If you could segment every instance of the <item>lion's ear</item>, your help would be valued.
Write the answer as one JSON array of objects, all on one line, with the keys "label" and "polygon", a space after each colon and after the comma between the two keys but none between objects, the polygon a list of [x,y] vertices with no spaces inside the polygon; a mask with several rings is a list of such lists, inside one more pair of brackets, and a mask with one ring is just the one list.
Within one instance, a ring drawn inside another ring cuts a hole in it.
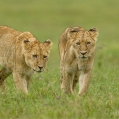
[{"label": "lion's ear", "polygon": [[89,29],[89,32],[92,38],[96,41],[98,36],[98,32],[96,28],[93,28]]},{"label": "lion's ear", "polygon": [[30,39],[24,39],[22,42],[22,48],[23,52],[28,51],[31,49],[31,44],[29,40]]},{"label": "lion's ear", "polygon": [[33,35],[29,32],[25,32],[21,33],[18,37],[18,39],[24,43],[26,45],[27,45],[36,40]]},{"label": "lion's ear", "polygon": [[33,44],[39,42],[34,38],[27,38],[29,39],[25,38],[24,39],[22,42],[22,48],[24,52],[26,51],[30,51],[33,45]]},{"label": "lion's ear", "polygon": [[36,39],[34,38],[28,38],[30,39],[25,38],[24,37],[23,42],[26,44],[36,41]]},{"label": "lion's ear", "polygon": [[53,43],[52,43],[50,39],[47,40],[42,43],[46,46],[47,50],[50,50],[51,47]]},{"label": "lion's ear", "polygon": [[31,49],[31,42],[32,42],[36,39],[34,39],[32,34],[29,32],[25,32],[21,33],[18,37],[18,39],[21,43],[22,41],[22,49],[24,53],[27,49],[27,51]]},{"label": "lion's ear", "polygon": [[31,42],[27,39],[23,39],[25,40],[22,42],[26,43]]},{"label": "lion's ear", "polygon": [[34,36],[29,32],[24,32],[22,33],[18,36],[18,39],[23,41],[24,39],[28,40],[27,39]]}]

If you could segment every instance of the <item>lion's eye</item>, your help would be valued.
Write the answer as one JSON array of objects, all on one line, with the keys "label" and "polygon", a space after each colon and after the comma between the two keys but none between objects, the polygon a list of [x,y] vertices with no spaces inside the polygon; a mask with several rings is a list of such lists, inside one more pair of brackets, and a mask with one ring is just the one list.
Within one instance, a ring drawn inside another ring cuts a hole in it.
[{"label": "lion's eye", "polygon": [[33,56],[33,58],[37,58],[39,56],[35,54],[31,56]]},{"label": "lion's eye", "polygon": [[43,58],[46,59],[48,57],[44,55]]},{"label": "lion's eye", "polygon": [[87,42],[87,45],[91,44],[91,42]]},{"label": "lion's eye", "polygon": [[81,42],[76,42],[76,46],[77,44],[79,47],[80,43]]}]

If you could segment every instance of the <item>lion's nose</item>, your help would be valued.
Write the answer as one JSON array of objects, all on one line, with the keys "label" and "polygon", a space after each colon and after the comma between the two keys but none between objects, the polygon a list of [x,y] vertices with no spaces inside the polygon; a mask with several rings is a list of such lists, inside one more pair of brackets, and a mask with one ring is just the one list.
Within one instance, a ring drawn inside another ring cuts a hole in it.
[{"label": "lion's nose", "polygon": [[41,70],[43,67],[42,66],[38,66],[39,69]]},{"label": "lion's nose", "polygon": [[79,52],[83,55],[84,55],[88,52],[84,51]]}]

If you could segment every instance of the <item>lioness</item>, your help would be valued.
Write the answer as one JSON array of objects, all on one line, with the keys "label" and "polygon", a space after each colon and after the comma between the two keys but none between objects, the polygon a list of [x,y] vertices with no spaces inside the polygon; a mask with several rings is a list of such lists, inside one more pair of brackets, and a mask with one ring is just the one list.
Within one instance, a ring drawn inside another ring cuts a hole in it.
[{"label": "lioness", "polygon": [[35,38],[30,32],[22,32],[24,33],[15,30],[9,27],[5,26],[0,26],[0,64],[2,67],[2,69],[0,71],[0,86],[3,92],[5,89],[4,81],[12,72],[13,74],[13,78],[15,82],[17,88],[20,89],[27,94],[28,94],[28,88],[31,80],[31,76],[32,76],[34,71],[37,72],[42,72],[44,69],[49,56],[50,50],[52,43],[50,40],[46,40],[46,41],[42,43]]},{"label": "lioness", "polygon": [[68,28],[61,34],[59,42],[60,61],[61,83],[61,88],[65,93],[72,94],[74,93],[74,90],[78,81],[79,81],[80,85],[80,89],[78,95],[81,95],[87,92],[89,85],[90,80],[91,78],[92,70],[94,59],[95,44],[97,39],[98,33],[98,32],[95,27],[89,30],[88,31],[83,28],[79,27],[70,27],[72,28]]}]

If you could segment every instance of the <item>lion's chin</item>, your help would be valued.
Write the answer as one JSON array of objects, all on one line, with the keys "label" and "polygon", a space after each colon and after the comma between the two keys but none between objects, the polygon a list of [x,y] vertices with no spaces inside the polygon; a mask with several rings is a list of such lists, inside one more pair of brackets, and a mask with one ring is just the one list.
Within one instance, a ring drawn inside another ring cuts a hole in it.
[{"label": "lion's chin", "polygon": [[32,69],[35,71],[33,72],[41,73],[43,71],[39,70],[39,71]]}]

